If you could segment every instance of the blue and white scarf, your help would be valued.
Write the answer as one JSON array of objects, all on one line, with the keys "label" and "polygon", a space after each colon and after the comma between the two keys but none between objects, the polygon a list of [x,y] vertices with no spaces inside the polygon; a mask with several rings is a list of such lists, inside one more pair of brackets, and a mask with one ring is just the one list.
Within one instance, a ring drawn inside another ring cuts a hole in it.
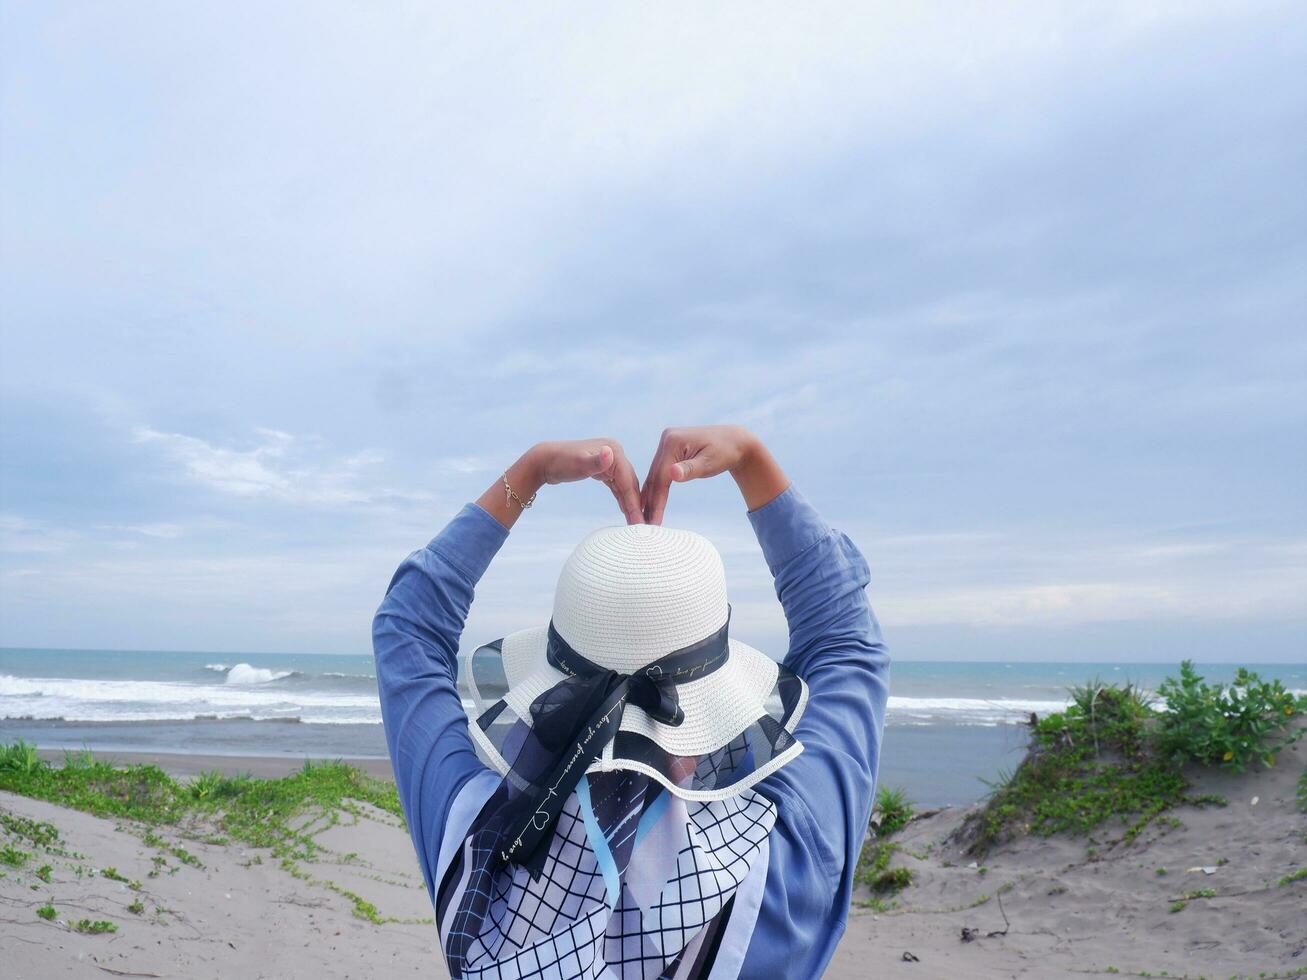
[{"label": "blue and white scarf", "polygon": [[757,914],[768,857],[768,837],[777,815],[774,804],[751,789],[711,802],[688,801],[670,793],[657,781],[630,770],[593,772],[582,778],[561,809],[538,878],[524,867],[496,860],[493,848],[500,835],[484,811],[473,823],[436,891],[437,924],[451,974],[455,979],[516,980],[529,977],[574,980],[682,980],[736,974]]}]

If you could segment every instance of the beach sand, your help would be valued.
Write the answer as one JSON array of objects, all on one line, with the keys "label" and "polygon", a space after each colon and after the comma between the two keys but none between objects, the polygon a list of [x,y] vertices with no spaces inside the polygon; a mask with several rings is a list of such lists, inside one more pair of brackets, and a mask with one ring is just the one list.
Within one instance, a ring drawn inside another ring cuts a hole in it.
[{"label": "beach sand", "polygon": [[[1227,808],[1179,808],[1179,827],[1160,822],[1132,844],[1110,843],[1122,827],[1103,829],[1095,846],[1081,837],[1021,838],[977,861],[948,841],[968,811],[950,808],[914,821],[895,838],[903,846],[894,861],[914,868],[916,882],[896,898],[901,907],[880,914],[856,903],[828,976],[837,980],[872,977],[1055,977],[1109,972],[1196,977],[1285,976],[1307,967],[1307,880],[1279,887],[1278,879],[1307,864],[1307,817],[1295,806],[1295,781],[1307,761],[1302,744],[1285,752],[1274,770],[1238,775],[1211,772],[1194,774],[1195,793],[1219,793],[1229,800]],[[445,977],[426,894],[408,836],[393,816],[367,807],[315,835],[334,857],[304,865],[312,881],[287,874],[267,852],[163,832],[166,844],[184,847],[203,867],[172,859],[152,878],[161,849],[143,842],[140,829],[0,792],[0,811],[55,824],[61,844],[0,877],[0,933],[4,976],[22,979],[111,976],[296,978]],[[299,760],[104,755],[122,761],[153,761],[182,776],[213,768],[279,777],[299,766]],[[354,903],[342,890],[373,902],[381,916],[405,920],[377,925],[354,915]],[[84,936],[68,925],[82,918],[115,922],[116,933]],[[1210,887],[1217,897],[1192,899],[1181,912],[1167,911],[1178,896]],[[49,900],[57,911],[56,921],[38,919],[35,911]],[[374,773],[385,773],[385,761],[363,760]],[[50,864],[48,884],[34,874],[40,864]],[[125,882],[97,873],[112,866]]]},{"label": "beach sand", "polygon": [[[1302,742],[1282,753],[1274,769],[1238,774],[1212,769],[1188,771],[1192,797],[1215,793],[1229,801],[1226,807],[1183,806],[1167,812],[1131,843],[1122,842],[1124,823],[1102,824],[1091,837],[1023,837],[977,860],[949,841],[971,808],[946,810],[912,823],[892,839],[902,846],[890,865],[912,867],[915,883],[897,897],[903,908],[879,915],[854,904],[846,933],[827,975],[847,980],[859,977],[1043,978],[1093,973],[1220,978],[1307,975],[1307,879],[1280,887],[1278,880],[1307,864],[1307,818],[1295,800],[1296,782],[1307,761]],[[1181,911],[1168,911],[1184,894],[1211,889],[1216,897],[1191,899]],[[975,930],[975,939],[963,942],[962,929]]]}]

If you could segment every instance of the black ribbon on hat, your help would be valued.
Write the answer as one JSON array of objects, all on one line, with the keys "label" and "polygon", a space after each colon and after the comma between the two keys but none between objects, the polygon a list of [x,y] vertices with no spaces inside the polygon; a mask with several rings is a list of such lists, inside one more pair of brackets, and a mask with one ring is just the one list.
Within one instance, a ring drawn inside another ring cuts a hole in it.
[{"label": "black ribbon on hat", "polygon": [[497,821],[502,829],[496,852],[500,864],[515,863],[528,868],[533,878],[539,878],[548,852],[548,842],[564,804],[582,776],[619,730],[624,707],[630,703],[642,708],[655,722],[678,727],[685,719],[677,697],[677,685],[707,676],[723,666],[729,657],[728,633],[730,609],[725,623],[709,637],[666,655],[632,673],[624,674],[593,663],[569,645],[549,622],[546,659],[555,668],[568,675],[531,704],[531,735],[545,755],[543,764],[531,766],[544,775],[506,804]]}]

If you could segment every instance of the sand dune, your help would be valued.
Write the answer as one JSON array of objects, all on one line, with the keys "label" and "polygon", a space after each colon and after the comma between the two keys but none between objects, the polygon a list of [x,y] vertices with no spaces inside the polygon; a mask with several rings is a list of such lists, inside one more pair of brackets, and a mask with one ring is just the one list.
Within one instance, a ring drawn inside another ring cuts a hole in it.
[{"label": "sand dune", "polygon": [[[150,976],[174,978],[367,978],[397,976],[447,977],[436,949],[431,910],[407,833],[391,815],[361,807],[364,816],[314,835],[337,856],[307,866],[314,878],[365,897],[384,915],[413,921],[378,925],[355,916],[353,900],[328,887],[292,877],[264,852],[231,845],[214,845],[164,832],[165,839],[193,854],[204,867],[183,863],[115,822],[0,792],[0,810],[55,825],[68,856],[42,854],[38,863],[52,866],[48,885],[33,875],[37,860],[0,880],[0,914],[3,918],[4,976],[22,980],[67,977]],[[69,923],[82,919],[111,921],[119,927],[114,934],[86,935],[69,930]],[[42,921],[35,910],[49,900],[58,912],[58,921]],[[99,873],[111,866],[128,882],[112,880]],[[155,858],[162,855],[166,863],[154,878]],[[145,908],[139,915],[128,909],[137,899]]]},{"label": "sand dune", "polygon": [[[892,864],[912,867],[916,882],[897,897],[903,908],[880,914],[855,907],[829,977],[1042,977],[1104,973],[1206,977],[1307,975],[1307,879],[1281,887],[1277,881],[1307,864],[1307,818],[1295,801],[1296,780],[1307,762],[1303,743],[1283,752],[1275,769],[1241,775],[1209,770],[1190,771],[1194,795],[1217,794],[1228,799],[1227,807],[1181,807],[1166,814],[1179,822],[1159,821],[1132,843],[1118,842],[1124,826],[1105,824],[1090,840],[1060,835],[1048,838],[1023,837],[978,860],[950,840],[968,811],[948,810],[912,823],[894,839],[902,845]],[[1212,889],[1216,897],[1191,899],[1181,911],[1168,911],[1184,894]],[[963,927],[975,930],[976,939],[961,941]]]}]

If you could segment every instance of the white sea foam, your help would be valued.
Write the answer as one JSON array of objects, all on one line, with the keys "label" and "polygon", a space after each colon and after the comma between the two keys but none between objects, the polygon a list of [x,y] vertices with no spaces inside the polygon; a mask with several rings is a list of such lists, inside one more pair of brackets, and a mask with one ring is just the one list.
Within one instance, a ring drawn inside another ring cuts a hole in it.
[{"label": "white sea foam", "polygon": [[230,668],[227,674],[226,683],[230,685],[251,685],[262,684],[292,676],[295,671],[278,671],[266,668],[255,667],[246,663],[238,663]]},{"label": "white sea foam", "polygon": [[890,696],[888,700],[888,720],[895,723],[912,724],[934,724],[943,723],[981,725],[993,725],[1026,721],[1032,712],[1041,716],[1064,709],[1068,700],[946,698],[930,698]]},{"label": "white sea foam", "polygon": [[[0,674],[0,718],[62,719],[68,721],[163,721],[202,718],[244,718],[260,720],[291,720],[328,724],[380,724],[377,694],[371,684],[340,691],[338,682],[314,689],[308,675],[302,689],[293,690],[271,683],[295,673],[239,664],[225,668],[226,676],[206,682],[29,677]],[[933,725],[944,724],[990,726],[1025,722],[1032,711],[1042,717],[1066,707],[1066,699],[926,697],[890,696],[888,703],[888,722],[897,725]],[[466,698],[462,704],[470,714],[476,710]],[[361,679],[363,674],[344,674]]]},{"label": "white sea foam", "polygon": [[328,724],[364,724],[381,722],[376,693],[304,690],[291,693],[268,688],[266,683],[243,684],[219,683],[196,684],[177,681],[110,680],[67,678],[21,677],[0,674],[0,718],[62,719],[68,721],[141,721],[188,720],[203,716],[220,718],[289,719]]}]

